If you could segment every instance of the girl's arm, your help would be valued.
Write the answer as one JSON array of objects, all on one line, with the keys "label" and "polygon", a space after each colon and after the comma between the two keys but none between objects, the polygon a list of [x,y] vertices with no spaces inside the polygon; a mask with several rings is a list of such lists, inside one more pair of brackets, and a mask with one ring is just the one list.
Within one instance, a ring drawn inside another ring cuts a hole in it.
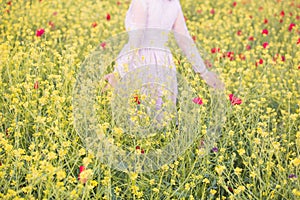
[{"label": "girl's arm", "polygon": [[179,10],[178,15],[173,26],[174,36],[176,40],[178,45],[182,50],[192,65],[195,72],[201,74],[201,76],[204,76],[208,71],[203,61],[195,44],[191,37],[187,28],[182,10],[180,3],[178,2]]}]

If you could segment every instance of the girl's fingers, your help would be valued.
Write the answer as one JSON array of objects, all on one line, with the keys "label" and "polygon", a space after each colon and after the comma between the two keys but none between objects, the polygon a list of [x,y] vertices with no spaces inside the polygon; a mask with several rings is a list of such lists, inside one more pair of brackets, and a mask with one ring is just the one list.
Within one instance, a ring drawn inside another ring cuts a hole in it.
[{"label": "girl's fingers", "polygon": [[106,83],[104,87],[103,87],[101,91],[102,93],[109,89],[109,88],[111,85],[111,80],[112,74],[111,73],[106,75],[103,77],[103,78]]},{"label": "girl's fingers", "polygon": [[107,84],[102,88],[101,93],[106,92],[104,91],[108,90],[108,84]]}]

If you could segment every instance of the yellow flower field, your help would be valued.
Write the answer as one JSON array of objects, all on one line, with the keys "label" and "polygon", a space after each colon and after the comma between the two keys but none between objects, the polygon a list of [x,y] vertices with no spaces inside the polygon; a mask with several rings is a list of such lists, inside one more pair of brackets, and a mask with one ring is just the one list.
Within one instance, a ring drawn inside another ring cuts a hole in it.
[{"label": "yellow flower field", "polygon": [[[72,92],[76,81],[76,77],[85,58],[97,48],[105,49],[107,38],[125,31],[124,18],[131,0],[32,0],[28,1],[14,0],[5,0],[1,2],[0,28],[0,88],[1,92],[0,105],[0,199],[171,199],[258,199],[300,199],[300,27],[300,2],[296,0],[238,0],[234,1],[216,0],[203,1],[191,0],[180,0],[188,28],[193,39],[204,48],[212,62],[211,70],[218,71],[226,86],[226,123],[222,124],[222,134],[206,155],[199,147],[200,140],[195,142],[175,160],[162,166],[157,170],[149,173],[121,172],[100,161],[97,155],[87,149],[74,127]],[[122,128],[112,125],[109,105],[111,92],[109,91],[102,95],[97,96],[98,119],[101,123],[101,134],[110,137],[108,141],[119,146],[125,146],[138,155],[145,155],[152,150],[166,145],[172,137],[178,133],[170,131],[152,138],[136,141],[125,133]],[[209,100],[207,94],[209,90],[200,76],[196,76],[189,64],[184,59],[177,62],[178,71],[184,76],[196,95],[193,101],[199,108],[197,112],[204,113],[201,119],[209,118]],[[197,124],[197,131],[205,135],[207,124]],[[130,103],[134,107],[144,96]],[[146,118],[141,122],[146,124],[150,121]]]}]

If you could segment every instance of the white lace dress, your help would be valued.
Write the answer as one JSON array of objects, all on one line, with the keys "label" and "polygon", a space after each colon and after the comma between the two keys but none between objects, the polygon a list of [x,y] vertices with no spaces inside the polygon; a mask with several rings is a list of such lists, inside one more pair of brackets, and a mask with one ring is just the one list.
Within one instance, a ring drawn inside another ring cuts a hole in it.
[{"label": "white lace dress", "polygon": [[203,72],[206,68],[200,55],[188,31],[182,10],[179,0],[132,0],[126,15],[125,26],[129,36],[129,40],[120,53],[117,59],[114,71],[118,73],[122,82],[128,86],[139,87],[148,95],[151,93],[157,96],[156,106],[158,110],[163,102],[162,98],[164,89],[169,91],[167,96],[175,103],[178,94],[176,69],[170,49],[165,45],[168,40],[168,32],[173,31],[177,43],[191,63],[195,72]]}]

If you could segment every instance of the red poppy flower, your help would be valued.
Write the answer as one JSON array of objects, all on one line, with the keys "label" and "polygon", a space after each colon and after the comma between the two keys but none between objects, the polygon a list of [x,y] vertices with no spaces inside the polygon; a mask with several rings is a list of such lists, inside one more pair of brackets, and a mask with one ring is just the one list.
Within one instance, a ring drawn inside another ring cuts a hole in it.
[{"label": "red poppy flower", "polygon": [[281,17],[284,17],[285,13],[283,10],[280,12]]},{"label": "red poppy flower", "polygon": [[239,54],[239,58],[242,60],[245,60],[246,59],[245,55],[241,54]]},{"label": "red poppy flower", "polygon": [[293,23],[292,22],[289,26],[288,30],[291,31],[292,31],[293,27],[295,27],[295,24]]},{"label": "red poppy flower", "polygon": [[210,12],[211,14],[215,14],[215,10],[213,9],[211,9]]},{"label": "red poppy flower", "polygon": [[197,9],[197,13],[200,13],[198,14],[202,13],[202,10],[199,9],[198,11]]},{"label": "red poppy flower", "polygon": [[48,24],[51,28],[52,29],[56,28],[55,27],[54,23],[51,21],[49,21]]},{"label": "red poppy flower", "polygon": [[134,96],[134,102],[137,102],[135,103],[140,104],[140,101],[138,96]]},{"label": "red poppy flower", "polygon": [[93,21],[92,26],[94,29],[97,25],[97,23],[95,22],[94,23]]},{"label": "red poppy flower", "polygon": [[285,56],[281,56],[281,59],[284,63],[285,59]]},{"label": "red poppy flower", "polygon": [[212,48],[211,51],[211,53],[215,53],[220,51],[220,48]]},{"label": "red poppy flower", "polygon": [[242,31],[240,30],[239,31],[238,29],[237,34],[239,37],[242,33]]},{"label": "red poppy flower", "polygon": [[297,45],[300,44],[300,38],[298,38]]},{"label": "red poppy flower", "polygon": [[238,4],[236,2],[233,2],[233,7],[234,7]]},{"label": "red poppy flower", "polygon": [[50,22],[49,20],[48,25],[52,27],[53,25],[54,27],[54,24],[51,20]]},{"label": "red poppy flower", "polygon": [[278,52],[277,54],[275,54],[274,58],[273,56],[273,61],[276,61],[279,55]]},{"label": "red poppy flower", "polygon": [[232,105],[240,105],[242,102],[242,100],[236,97],[232,94],[230,94],[229,97],[229,99]]},{"label": "red poppy flower", "polygon": [[192,38],[195,42],[196,40],[196,36],[192,36]]},{"label": "red poppy flower", "polygon": [[251,48],[250,44],[249,46],[248,44],[246,47],[247,50],[250,50]]},{"label": "red poppy flower", "polygon": [[227,52],[227,57],[230,58],[230,61],[234,60],[234,52]]},{"label": "red poppy flower", "polygon": [[140,150],[142,155],[143,153],[144,155],[145,150],[140,148],[140,146],[136,146],[136,150]]},{"label": "red poppy flower", "polygon": [[37,80],[34,84],[34,89],[38,89],[39,85]]},{"label": "red poppy flower", "polygon": [[268,35],[268,30],[267,29],[263,29],[262,32],[262,34]]},{"label": "red poppy flower", "polygon": [[262,46],[265,48],[267,48],[268,44],[268,42],[264,42]]},{"label": "red poppy flower", "polygon": [[195,104],[202,105],[203,103],[202,99],[198,97],[197,97],[193,99],[193,101]]},{"label": "red poppy flower", "polygon": [[56,16],[57,14],[57,12],[53,12],[53,16]]},{"label": "red poppy flower", "polygon": [[39,37],[41,37],[44,33],[45,31],[42,27],[40,30],[39,28],[36,32],[36,36]]},{"label": "red poppy flower", "polygon": [[118,1],[117,4],[118,6],[122,3]]},{"label": "red poppy flower", "polygon": [[259,61],[255,63],[255,64],[257,68],[258,64],[263,64],[263,59],[260,59]]},{"label": "red poppy flower", "polygon": [[264,24],[267,24],[268,23],[268,19],[264,19]]},{"label": "red poppy flower", "polygon": [[82,183],[86,183],[87,181],[87,179],[86,178],[81,180],[80,174],[85,170],[85,167],[84,166],[80,166],[79,169],[78,180]]},{"label": "red poppy flower", "polygon": [[300,15],[297,15],[296,18],[298,20],[300,20]]},{"label": "red poppy flower", "polygon": [[80,169],[80,173],[85,170],[85,167],[84,166],[80,166],[79,171]]},{"label": "red poppy flower", "polygon": [[6,3],[8,4],[7,5],[11,6],[12,4],[12,2],[10,1]]},{"label": "red poppy flower", "polygon": [[249,41],[253,41],[254,39],[253,35],[252,37],[251,35],[248,39]]},{"label": "red poppy flower", "polygon": [[283,19],[280,19],[279,22],[282,23],[283,21]]},{"label": "red poppy flower", "polygon": [[300,70],[300,64],[298,67],[298,70]]},{"label": "red poppy flower", "polygon": [[99,45],[104,49],[105,49],[106,45],[106,44],[107,43],[103,42]]},{"label": "red poppy flower", "polygon": [[231,57],[234,53],[232,52],[227,52],[227,57]]},{"label": "red poppy flower", "polygon": [[107,14],[106,19],[108,22],[111,18],[110,14]]}]

